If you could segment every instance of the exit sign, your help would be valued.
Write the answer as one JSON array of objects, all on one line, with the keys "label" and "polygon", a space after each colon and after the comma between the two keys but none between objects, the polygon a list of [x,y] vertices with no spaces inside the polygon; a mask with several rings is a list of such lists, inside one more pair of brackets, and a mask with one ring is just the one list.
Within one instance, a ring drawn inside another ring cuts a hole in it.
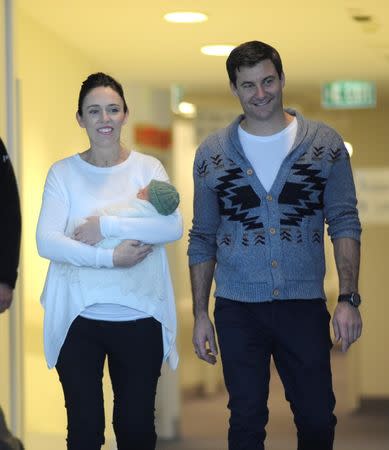
[{"label": "exit sign", "polygon": [[374,83],[366,81],[333,81],[335,82],[326,83],[322,88],[321,102],[323,107],[329,109],[346,109],[369,108],[374,108],[376,105],[376,89]]}]

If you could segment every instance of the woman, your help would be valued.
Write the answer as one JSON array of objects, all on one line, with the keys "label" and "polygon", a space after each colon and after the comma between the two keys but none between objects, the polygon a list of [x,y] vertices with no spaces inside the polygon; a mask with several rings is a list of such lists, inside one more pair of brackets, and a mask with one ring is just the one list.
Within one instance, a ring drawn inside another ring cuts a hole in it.
[{"label": "woman", "polygon": [[[119,450],[155,450],[154,407],[157,382],[163,359],[167,359],[172,367],[176,367],[178,358],[175,347],[176,324],[173,294],[166,256],[164,252],[163,276],[166,281],[167,298],[162,301],[139,301],[114,295],[114,289],[106,289],[107,295],[96,300],[82,294],[80,287],[81,267],[95,268],[96,283],[106,271],[128,271],[152,252],[152,245],[178,240],[182,234],[182,222],[178,211],[168,216],[159,215],[142,218],[128,218],[112,216],[96,217],[96,212],[105,208],[123,206],[153,179],[167,181],[168,177],[161,163],[153,157],[127,150],[120,142],[121,129],[128,119],[128,110],[121,85],[111,77],[101,72],[89,76],[82,85],[79,96],[77,118],[79,125],[86,130],[90,143],[90,149],[57,162],[51,167],[46,181],[37,231],[37,244],[40,255],[51,260],[41,301],[45,309],[44,330],[45,353],[49,367],[56,367],[64,392],[68,421],[67,449],[72,450],[98,450],[104,442],[104,411],[102,387],[103,366],[106,356],[114,394],[113,425]],[[112,250],[93,245],[105,238],[116,238],[124,240]],[[78,270],[63,270],[64,263]]]}]

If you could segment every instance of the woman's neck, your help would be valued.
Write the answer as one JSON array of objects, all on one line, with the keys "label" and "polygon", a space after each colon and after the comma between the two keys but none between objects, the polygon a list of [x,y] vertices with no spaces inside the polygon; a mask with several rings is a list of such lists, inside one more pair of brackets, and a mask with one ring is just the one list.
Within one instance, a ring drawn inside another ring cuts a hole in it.
[{"label": "woman's neck", "polygon": [[82,153],[80,153],[80,157],[85,161],[95,166],[100,167],[109,167],[117,165],[123,162],[127,159],[129,155],[129,151],[119,144],[116,148],[97,147],[92,145],[91,148]]}]

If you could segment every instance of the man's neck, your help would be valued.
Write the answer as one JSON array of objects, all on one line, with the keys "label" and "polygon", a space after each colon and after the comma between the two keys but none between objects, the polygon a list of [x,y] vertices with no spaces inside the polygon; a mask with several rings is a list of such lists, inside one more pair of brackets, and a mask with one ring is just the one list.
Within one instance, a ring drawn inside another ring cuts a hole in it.
[{"label": "man's neck", "polygon": [[270,136],[279,132],[286,128],[293,120],[295,117],[284,111],[282,113],[279,117],[274,117],[268,121],[263,121],[253,120],[247,117],[246,116],[240,124],[244,131],[250,134],[260,136]]}]

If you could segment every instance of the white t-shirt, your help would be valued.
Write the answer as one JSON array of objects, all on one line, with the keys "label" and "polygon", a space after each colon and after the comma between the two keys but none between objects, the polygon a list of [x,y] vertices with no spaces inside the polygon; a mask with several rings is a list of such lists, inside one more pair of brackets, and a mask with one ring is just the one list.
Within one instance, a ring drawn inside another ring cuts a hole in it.
[{"label": "white t-shirt", "polygon": [[[116,271],[113,265],[113,249],[109,249],[87,245],[72,239],[74,229],[89,216],[97,215],[103,209],[128,205],[129,200],[135,199],[139,189],[147,186],[152,179],[168,181],[168,177],[161,163],[153,157],[132,151],[126,161],[111,167],[97,167],[88,163],[76,155],[57,162],[51,168],[47,176],[37,231],[37,244],[40,255],[51,260],[41,301],[45,309],[44,328],[44,340],[46,357],[49,367],[55,366],[59,352],[71,324],[76,317],[96,303],[100,305],[102,314],[100,318],[104,321],[104,309],[112,313],[111,305],[117,305],[121,310],[120,314],[126,310],[136,310],[148,316],[154,317],[161,322],[164,340],[164,356],[172,367],[176,366],[178,359],[175,348],[176,320],[173,292],[165,249],[163,249],[163,275],[166,285],[167,301],[147,303],[134,296],[126,300],[109,295],[111,291],[106,291],[107,295],[95,302],[91,299],[83,296],[79,281],[74,271],[64,270],[64,263],[75,267],[104,268]],[[105,238],[132,239],[151,244],[162,244],[179,239],[182,234],[182,218],[177,210],[170,216],[155,215],[148,217],[135,217],[101,216],[100,221],[101,233]],[[96,270],[96,282],[100,271]]]},{"label": "white t-shirt", "polygon": [[238,128],[238,133],[241,144],[247,158],[261,183],[267,192],[270,191],[282,163],[285,158],[292,148],[297,132],[297,121],[295,117],[288,126],[280,132],[269,136],[261,136],[253,135],[247,132],[240,126]]}]

